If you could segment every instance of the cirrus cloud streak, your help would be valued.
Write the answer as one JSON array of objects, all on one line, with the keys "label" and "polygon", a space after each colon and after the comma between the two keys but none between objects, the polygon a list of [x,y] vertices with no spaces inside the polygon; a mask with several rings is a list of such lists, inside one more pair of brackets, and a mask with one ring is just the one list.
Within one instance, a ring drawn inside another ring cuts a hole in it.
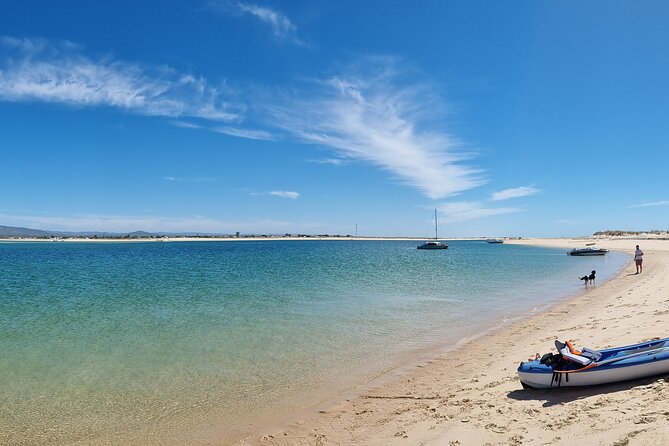
[{"label": "cirrus cloud streak", "polygon": [[665,206],[669,205],[669,200],[662,200],[660,201],[644,201],[644,202],[628,206],[628,208],[637,208],[648,207],[661,206]]},{"label": "cirrus cloud streak", "polygon": [[267,195],[276,197],[289,199],[296,200],[300,197],[301,194],[299,192],[291,191],[275,190],[277,191],[263,192],[252,192],[251,195],[254,196],[260,196]]},{"label": "cirrus cloud streak", "polygon": [[238,5],[239,10],[255,17],[264,23],[268,24],[272,29],[273,35],[280,39],[287,40],[295,44],[304,46],[304,44],[297,36],[297,28],[285,15],[278,11],[269,8],[247,3],[240,2]]},{"label": "cirrus cloud streak", "polygon": [[440,215],[440,221],[446,223],[452,223],[465,221],[518,212],[522,211],[519,208],[507,207],[496,208],[492,207],[486,207],[483,203],[477,202],[466,202],[455,202],[440,204],[438,208]]},{"label": "cirrus cloud streak", "polygon": [[397,61],[387,58],[372,59],[367,66],[374,66],[372,72],[334,76],[317,83],[319,90],[308,99],[292,98],[281,105],[276,105],[268,111],[274,123],[304,142],[320,145],[334,150],[339,158],[360,160],[371,164],[391,173],[399,182],[410,185],[432,199],[440,199],[480,186],[486,182],[480,170],[464,164],[469,157],[460,150],[460,144],[454,136],[439,130],[430,130],[427,122],[436,114],[435,96],[427,86],[399,81],[403,73],[397,69]]},{"label": "cirrus cloud streak", "polygon": [[240,108],[225,101],[225,88],[212,86],[206,80],[165,67],[148,67],[116,60],[109,56],[94,59],[84,55],[80,46],[69,42],[52,43],[41,39],[20,39],[8,37],[0,37],[0,48],[6,49],[6,57],[0,60],[0,100],[14,102],[35,101],[59,103],[75,106],[105,106],[117,108],[136,114],[154,116],[199,118],[219,122],[233,122],[240,119]]},{"label": "cirrus cloud streak", "polygon": [[533,195],[539,193],[541,190],[530,186],[521,186],[521,187],[505,189],[501,191],[492,193],[491,200],[498,201],[527,196]]}]

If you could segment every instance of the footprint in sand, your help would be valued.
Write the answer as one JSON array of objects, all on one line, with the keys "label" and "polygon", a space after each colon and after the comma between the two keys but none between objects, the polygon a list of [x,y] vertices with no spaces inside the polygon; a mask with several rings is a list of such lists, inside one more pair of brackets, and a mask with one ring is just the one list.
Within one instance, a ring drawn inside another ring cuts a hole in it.
[{"label": "footprint in sand", "polygon": [[524,437],[521,435],[516,435],[510,438],[510,444],[515,445],[522,445]]},{"label": "footprint in sand", "polygon": [[657,419],[654,417],[643,415],[642,416],[636,417],[632,420],[634,424],[647,424],[652,423]]},{"label": "footprint in sand", "polygon": [[492,431],[496,433],[502,434],[507,432],[508,430],[509,429],[503,426],[500,426],[494,423],[490,423],[485,426],[485,428]]}]

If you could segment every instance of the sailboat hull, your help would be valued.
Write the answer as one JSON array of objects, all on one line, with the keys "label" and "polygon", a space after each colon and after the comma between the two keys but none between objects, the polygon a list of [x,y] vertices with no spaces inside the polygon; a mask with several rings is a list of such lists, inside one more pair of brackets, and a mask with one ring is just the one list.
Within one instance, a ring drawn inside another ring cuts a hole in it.
[{"label": "sailboat hull", "polygon": [[429,242],[418,246],[417,249],[428,249],[432,250],[437,249],[447,249],[449,245],[439,242]]}]

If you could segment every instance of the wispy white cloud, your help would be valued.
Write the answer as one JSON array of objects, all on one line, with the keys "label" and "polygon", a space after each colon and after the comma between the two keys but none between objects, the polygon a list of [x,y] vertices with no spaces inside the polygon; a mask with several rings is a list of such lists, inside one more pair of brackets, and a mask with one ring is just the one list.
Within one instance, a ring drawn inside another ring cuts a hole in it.
[{"label": "wispy white cloud", "polygon": [[2,37],[0,41],[4,54],[0,62],[0,100],[13,102],[36,101],[59,103],[75,106],[106,106],[118,108],[132,113],[155,116],[199,118],[219,122],[231,122],[239,120],[242,108],[226,102],[224,85],[217,87],[210,85],[206,80],[165,67],[146,67],[117,60],[109,56],[94,59],[84,55],[81,46],[67,42],[54,43],[39,39],[21,39]]},{"label": "wispy white cloud", "polygon": [[628,206],[628,208],[639,208],[644,207],[661,206],[665,206],[669,205],[669,200],[663,200],[659,201],[645,201],[638,204],[636,204]]},{"label": "wispy white cloud", "polygon": [[215,182],[217,178],[209,177],[191,177],[193,178],[186,177],[182,177],[166,176],[162,178],[167,181],[174,182],[200,182],[204,183]]},{"label": "wispy white cloud", "polygon": [[185,121],[173,121],[173,124],[178,127],[183,128],[197,129],[201,129],[203,127],[200,125]]},{"label": "wispy white cloud", "polygon": [[264,196],[268,195],[282,198],[286,198],[295,200],[299,198],[301,194],[297,192],[291,191],[271,191],[269,192],[251,192],[250,195],[255,196]]},{"label": "wispy white cloud", "polygon": [[498,201],[532,195],[539,193],[541,190],[530,186],[521,186],[521,187],[505,189],[501,191],[492,193],[491,198],[494,201]]},{"label": "wispy white cloud", "polygon": [[477,202],[452,202],[438,205],[440,221],[446,223],[453,223],[511,213],[519,212],[522,209],[510,207],[500,207],[502,208],[486,207],[483,203]]},{"label": "wispy white cloud", "polygon": [[309,162],[319,164],[325,164],[338,165],[336,166],[342,165],[347,163],[348,161],[343,159],[337,158],[326,158],[324,159],[316,159],[308,160]]},{"label": "wispy white cloud", "polygon": [[[240,123],[250,109],[224,99],[232,94],[224,85],[215,88],[202,79],[167,68],[146,67],[116,60],[112,57],[91,58],[85,55],[81,47],[69,42],[53,43],[38,39],[0,38],[0,48],[8,50],[0,58],[0,101],[44,101],[78,106],[111,106],[136,114],[172,117],[174,125],[187,128],[201,128],[238,137],[260,140],[278,140],[287,133],[302,142],[321,145],[334,151],[334,156],[322,162],[340,164],[353,160],[362,161],[390,172],[397,181],[415,188],[434,200],[458,194],[484,184],[483,171],[471,165],[471,154],[465,153],[456,137],[441,130],[433,130],[430,125],[444,106],[431,87],[415,80],[419,77],[403,78],[406,72],[397,68],[407,65],[391,58],[369,58],[362,62],[363,70],[350,69],[345,73],[312,83],[309,87],[297,88],[297,96],[277,101],[257,97],[252,109],[259,124],[250,129]],[[192,123],[189,119],[203,119],[211,123]]]},{"label": "wispy white cloud", "polygon": [[215,132],[237,137],[256,140],[261,140],[272,141],[277,139],[277,137],[268,131],[264,130],[257,130],[231,127],[229,126],[221,126],[210,129]]},{"label": "wispy white cloud", "polygon": [[304,46],[304,42],[297,37],[297,27],[285,15],[278,11],[267,7],[261,6],[255,4],[239,2],[237,6],[240,11],[253,16],[262,22],[270,26],[275,37],[282,40],[288,41],[297,45]]},{"label": "wispy white cloud", "polygon": [[303,141],[328,147],[334,150],[341,159],[353,159],[365,161],[392,173],[399,181],[414,187],[432,199],[439,199],[477,187],[485,182],[481,170],[463,164],[470,157],[463,153],[456,138],[442,131],[429,130],[428,124],[438,113],[439,105],[429,89],[414,82],[402,83],[397,61],[387,58],[378,58],[367,61],[366,66],[376,67],[375,72],[332,77],[318,84],[324,90],[310,99],[292,98],[283,105],[274,105],[269,111],[273,122]]},{"label": "wispy white cloud", "polygon": [[300,193],[292,191],[272,191],[268,193],[273,196],[274,196],[296,200],[300,197]]}]

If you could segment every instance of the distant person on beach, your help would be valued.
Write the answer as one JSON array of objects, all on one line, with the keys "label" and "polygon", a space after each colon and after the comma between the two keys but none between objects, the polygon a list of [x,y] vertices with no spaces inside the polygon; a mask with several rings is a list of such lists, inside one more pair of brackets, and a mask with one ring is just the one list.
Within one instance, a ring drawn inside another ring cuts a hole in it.
[{"label": "distant person on beach", "polygon": [[639,245],[636,245],[636,247],[634,257],[636,268],[636,274],[638,274],[642,272],[642,265],[644,252],[640,249]]}]

